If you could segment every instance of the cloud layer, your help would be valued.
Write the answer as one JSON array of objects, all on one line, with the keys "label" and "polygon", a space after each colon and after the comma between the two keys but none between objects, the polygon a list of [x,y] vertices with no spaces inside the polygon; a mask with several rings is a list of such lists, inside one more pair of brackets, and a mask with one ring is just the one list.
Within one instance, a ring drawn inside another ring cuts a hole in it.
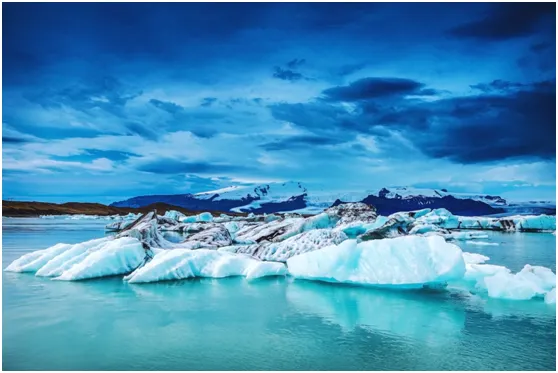
[{"label": "cloud layer", "polygon": [[556,139],[555,4],[231,4],[102,4],[7,3],[3,8],[3,198],[110,201],[139,194],[196,192],[232,184],[295,180],[334,190],[358,190],[393,185],[414,185],[510,195],[523,199],[554,198]]}]

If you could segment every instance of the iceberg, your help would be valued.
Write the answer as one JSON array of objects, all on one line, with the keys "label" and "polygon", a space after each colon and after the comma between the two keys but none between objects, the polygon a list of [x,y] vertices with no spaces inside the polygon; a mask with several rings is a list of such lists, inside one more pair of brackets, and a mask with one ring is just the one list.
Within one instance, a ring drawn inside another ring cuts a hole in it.
[{"label": "iceberg", "polygon": [[114,275],[120,275],[128,273],[134,270],[144,262],[146,256],[146,252],[141,242],[134,238],[126,237],[115,239],[107,242],[103,246],[87,255],[82,257],[80,261],[74,264],[59,276],[54,278],[56,280],[64,280],[68,281],[81,280]]},{"label": "iceberg", "polygon": [[290,257],[304,253],[321,249],[323,247],[338,244],[349,238],[342,232],[337,232],[330,229],[317,229],[293,236],[281,242],[265,242],[258,244],[230,246],[221,249],[224,251],[246,254],[261,260],[283,262],[287,261]]},{"label": "iceberg", "polygon": [[175,221],[180,221],[180,219],[185,217],[186,216],[182,213],[178,211],[174,210],[169,210],[165,212],[164,217]]},{"label": "iceberg", "polygon": [[213,221],[213,217],[211,213],[207,212],[203,212],[203,213],[196,215],[190,216],[186,216],[184,215],[179,217],[178,220],[181,222],[187,223],[204,222],[209,222]]},{"label": "iceberg", "polygon": [[553,288],[552,290],[547,293],[546,294],[544,299],[545,303],[550,304],[556,304],[556,288]]},{"label": "iceberg", "polygon": [[435,235],[426,237],[416,236],[407,236],[390,239],[376,240],[357,243],[357,240],[347,240],[338,245],[329,246],[319,250],[291,257],[287,261],[287,266],[290,274],[296,278],[332,282],[384,287],[419,288],[426,285],[443,284],[451,280],[461,279],[465,273],[465,264],[461,250],[458,246],[446,242],[443,237]]},{"label": "iceberg", "polygon": [[539,266],[526,265],[519,273],[513,274],[508,272],[500,271],[493,275],[484,278],[484,283],[489,297],[494,298],[516,300],[526,300],[542,296],[551,291],[556,285],[556,275],[550,269]]},{"label": "iceberg", "polygon": [[509,269],[503,266],[488,264],[482,264],[472,262],[474,263],[466,263],[466,272],[463,279],[472,283],[484,289],[483,279],[487,277],[493,276],[500,273],[507,274],[512,273]]},{"label": "iceberg", "polygon": [[5,270],[8,272],[29,272],[34,273],[37,271],[51,260],[59,255],[72,248],[70,244],[59,243],[49,248],[32,252],[24,255],[11,263]]},{"label": "iceberg", "polygon": [[284,264],[273,262],[262,262],[247,256],[220,251],[201,249],[197,250],[179,249],[162,251],[149,262],[129,275],[124,279],[130,283],[142,283],[183,279],[195,277],[206,277],[219,278],[233,276],[245,276],[248,280],[267,276],[286,275],[287,271]]},{"label": "iceberg", "polygon": [[237,231],[235,240],[238,242],[253,242],[251,243],[266,241],[278,241],[282,238],[288,238],[283,236],[284,234],[291,235],[292,231],[298,230],[300,226],[306,219],[296,217],[294,218],[286,218],[282,220],[278,220],[262,224],[256,224],[256,223],[244,225],[241,229]]},{"label": "iceberg", "polygon": [[540,215],[536,216],[514,216],[507,219],[512,219],[517,229],[528,231],[532,230],[539,231],[556,231],[556,216]]},{"label": "iceberg", "polygon": [[488,235],[478,232],[455,232],[445,235],[446,239],[463,241],[468,240],[470,240],[488,238]]},{"label": "iceberg", "polygon": [[185,242],[176,244],[175,247],[184,247],[184,245],[190,246],[193,248],[215,248],[219,247],[228,246],[232,244],[232,238],[229,232],[224,225],[220,224],[216,224],[209,227],[197,233],[193,234],[187,238]]},{"label": "iceberg", "polygon": [[355,238],[358,236],[363,234],[368,231],[372,231],[377,229],[384,225],[388,221],[388,217],[382,216],[377,216],[376,220],[372,222],[359,221],[355,221],[344,223],[339,222],[334,229],[336,231],[341,231],[346,234],[350,238]]},{"label": "iceberg", "polygon": [[5,270],[9,272],[32,272],[39,276],[52,277],[57,280],[80,280],[129,273],[143,263],[146,257],[146,251],[140,241],[135,238],[128,237],[114,238],[106,238],[96,239],[73,245],[67,244],[58,244],[50,248],[29,253],[11,263]]},{"label": "iceberg", "polygon": [[480,254],[475,253],[463,252],[462,254],[464,260],[466,264],[478,264],[483,263],[491,259],[487,256]]},{"label": "iceberg", "polygon": [[475,241],[472,241],[467,243],[471,245],[482,246],[497,246],[500,244],[495,242],[476,241]]},{"label": "iceberg", "polygon": [[36,276],[53,277],[60,276],[65,271],[71,268],[75,264],[82,260],[90,253],[102,248],[104,244],[108,241],[108,238],[102,238],[100,239],[95,239],[73,245],[68,249],[49,260],[49,261],[36,271]]},{"label": "iceberg", "polygon": [[431,224],[439,226],[443,228],[450,229],[454,229],[458,228],[459,224],[459,219],[446,209],[440,208],[431,211],[421,216],[417,219],[423,224]]}]

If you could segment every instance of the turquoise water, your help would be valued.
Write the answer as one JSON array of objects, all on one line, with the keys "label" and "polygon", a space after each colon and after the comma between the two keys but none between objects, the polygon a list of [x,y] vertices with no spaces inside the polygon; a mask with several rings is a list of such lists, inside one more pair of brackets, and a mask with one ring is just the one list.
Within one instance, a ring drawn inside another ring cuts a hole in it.
[{"label": "turquoise water", "polygon": [[[554,370],[556,365],[556,308],[539,301],[501,301],[451,292],[393,292],[280,278],[271,278],[249,282],[241,278],[192,280],[130,286],[117,277],[79,282],[58,282],[30,275],[3,272],[3,370],[443,370]],[[32,219],[3,219],[2,268],[24,253],[47,247],[58,242],[74,243],[102,236],[104,222],[65,221]],[[490,237],[481,241],[501,243],[497,246],[462,245],[465,251],[482,253],[491,257],[490,263],[505,265],[517,271],[526,263],[544,265],[555,270],[555,236],[548,234],[512,234],[488,233]]]}]

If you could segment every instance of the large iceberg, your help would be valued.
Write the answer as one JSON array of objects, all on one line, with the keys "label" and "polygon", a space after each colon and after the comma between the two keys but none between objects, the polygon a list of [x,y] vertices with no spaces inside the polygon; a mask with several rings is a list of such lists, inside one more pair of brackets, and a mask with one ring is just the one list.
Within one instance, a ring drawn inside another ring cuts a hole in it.
[{"label": "large iceberg", "polygon": [[418,236],[406,236],[390,239],[376,240],[358,243],[354,240],[347,240],[339,245],[326,247],[320,250],[298,255],[287,260],[287,264],[290,274],[297,278],[333,282],[386,287],[418,288],[428,285],[438,285],[450,280],[461,279],[466,271],[461,249],[457,246],[446,242],[443,237],[439,236],[422,237]]},{"label": "large iceberg", "polygon": [[281,263],[258,261],[247,256],[219,251],[202,249],[198,250],[178,249],[161,251],[149,263],[135,271],[124,279],[131,283],[141,283],[183,279],[195,277],[208,277],[219,278],[233,276],[244,276],[248,279],[277,275],[285,275],[287,271],[285,265]]}]

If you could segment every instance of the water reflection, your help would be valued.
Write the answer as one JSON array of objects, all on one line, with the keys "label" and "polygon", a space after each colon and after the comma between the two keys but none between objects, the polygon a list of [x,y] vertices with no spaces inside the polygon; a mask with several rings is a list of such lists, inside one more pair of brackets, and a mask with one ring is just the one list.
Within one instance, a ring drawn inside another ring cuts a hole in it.
[{"label": "water reflection", "polygon": [[318,315],[328,322],[338,324],[346,333],[360,327],[373,331],[394,334],[402,337],[416,339],[432,344],[444,344],[451,340],[458,339],[464,325],[465,315],[465,309],[462,303],[454,300],[450,294],[442,292],[391,291],[338,285],[324,284],[307,281],[295,281],[287,286],[287,300],[302,312]]}]

